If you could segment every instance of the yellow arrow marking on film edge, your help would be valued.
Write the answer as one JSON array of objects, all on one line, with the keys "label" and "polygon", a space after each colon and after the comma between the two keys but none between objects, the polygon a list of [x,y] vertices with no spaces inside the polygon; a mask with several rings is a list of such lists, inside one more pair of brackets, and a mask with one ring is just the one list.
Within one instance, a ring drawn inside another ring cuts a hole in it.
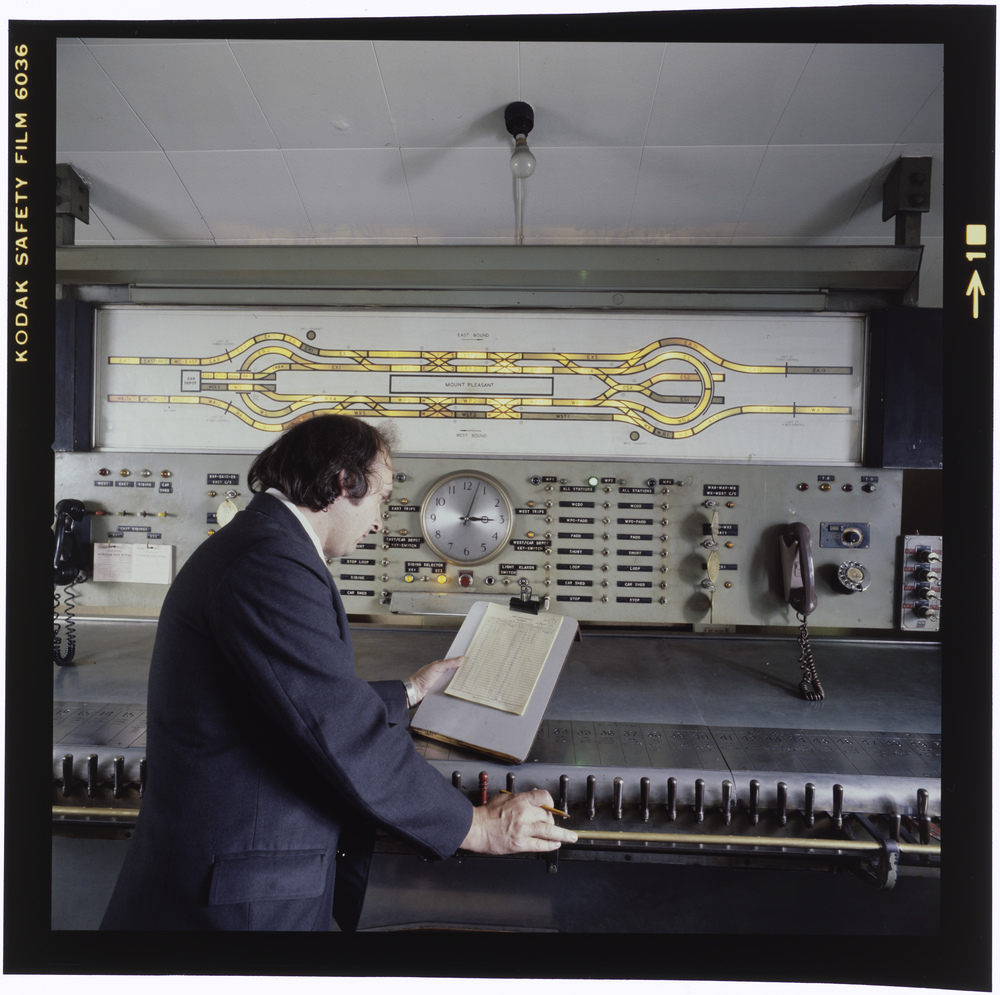
[{"label": "yellow arrow marking on film edge", "polygon": [[979,293],[986,297],[984,288],[980,276],[975,270],[966,291],[966,296],[973,296],[973,318],[978,319],[978,301]]}]

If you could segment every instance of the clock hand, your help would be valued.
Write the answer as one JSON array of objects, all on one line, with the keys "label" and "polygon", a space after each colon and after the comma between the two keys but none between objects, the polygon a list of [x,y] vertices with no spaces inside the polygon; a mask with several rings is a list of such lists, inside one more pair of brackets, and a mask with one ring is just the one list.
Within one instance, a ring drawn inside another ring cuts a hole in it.
[{"label": "clock hand", "polygon": [[482,481],[478,481],[468,510],[465,516],[461,517],[460,520],[467,524],[471,520],[470,516],[478,494]]}]

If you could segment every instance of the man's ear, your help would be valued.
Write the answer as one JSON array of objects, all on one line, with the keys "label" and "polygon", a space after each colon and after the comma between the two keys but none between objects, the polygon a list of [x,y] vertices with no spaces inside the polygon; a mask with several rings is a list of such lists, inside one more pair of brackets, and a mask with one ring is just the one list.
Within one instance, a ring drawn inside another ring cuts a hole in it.
[{"label": "man's ear", "polygon": [[338,496],[343,496],[350,497],[357,487],[359,480],[359,475],[347,469],[342,469],[337,473]]}]

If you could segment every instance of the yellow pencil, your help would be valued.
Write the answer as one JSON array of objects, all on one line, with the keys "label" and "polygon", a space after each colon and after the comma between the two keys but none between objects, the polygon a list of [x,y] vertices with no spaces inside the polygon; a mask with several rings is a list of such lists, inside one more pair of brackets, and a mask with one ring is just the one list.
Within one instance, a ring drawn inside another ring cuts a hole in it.
[{"label": "yellow pencil", "polygon": [[[570,817],[569,813],[560,810],[553,807],[543,805],[542,808],[547,811],[553,814],[564,818],[568,818]],[[513,793],[505,789],[500,789],[500,793],[510,794]]]}]

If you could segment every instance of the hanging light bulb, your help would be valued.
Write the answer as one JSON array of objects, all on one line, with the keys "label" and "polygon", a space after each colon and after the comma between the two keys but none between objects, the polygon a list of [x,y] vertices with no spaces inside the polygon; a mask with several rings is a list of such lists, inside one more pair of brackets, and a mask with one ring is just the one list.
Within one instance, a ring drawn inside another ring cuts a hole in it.
[{"label": "hanging light bulb", "polygon": [[514,176],[520,179],[524,179],[532,175],[536,166],[536,160],[534,155],[528,147],[525,135],[521,134],[516,136],[515,148],[510,160],[510,167]]},{"label": "hanging light bulb", "polygon": [[515,244],[523,244],[523,226],[522,222],[523,206],[521,185],[523,180],[532,175],[536,166],[536,159],[528,147],[526,137],[532,129],[534,121],[533,108],[526,103],[518,101],[508,105],[505,110],[505,122],[507,130],[515,139],[515,147],[510,160],[510,166],[513,177],[515,208]]},{"label": "hanging light bulb", "polygon": [[525,102],[518,101],[509,104],[505,110],[505,122],[507,130],[515,139],[515,148],[510,160],[510,167],[514,176],[522,180],[531,176],[535,169],[536,159],[527,144],[527,136],[533,128],[534,118],[533,108]]}]

